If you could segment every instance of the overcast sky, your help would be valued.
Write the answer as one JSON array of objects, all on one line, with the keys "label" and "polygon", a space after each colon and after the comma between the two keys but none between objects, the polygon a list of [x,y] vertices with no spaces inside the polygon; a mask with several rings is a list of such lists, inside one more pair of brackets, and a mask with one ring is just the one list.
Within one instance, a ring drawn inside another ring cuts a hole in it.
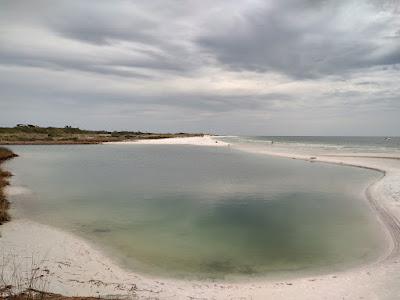
[{"label": "overcast sky", "polygon": [[17,123],[32,123],[47,126],[71,125],[91,129],[159,131],[197,131],[224,134],[269,135],[400,135],[400,0],[224,0],[134,0],[130,1],[108,0],[36,0],[0,0],[0,126],[13,126]]}]

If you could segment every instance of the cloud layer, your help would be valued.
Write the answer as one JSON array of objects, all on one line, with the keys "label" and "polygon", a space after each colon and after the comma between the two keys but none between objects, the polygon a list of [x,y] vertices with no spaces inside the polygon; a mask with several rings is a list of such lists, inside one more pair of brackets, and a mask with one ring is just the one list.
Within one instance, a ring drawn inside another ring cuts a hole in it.
[{"label": "cloud layer", "polygon": [[127,1],[119,0],[73,1],[32,1],[4,0],[0,5],[0,125],[12,125],[22,122],[31,122],[46,125],[61,125],[70,124],[87,128],[126,129],[165,131],[206,131],[231,134],[271,134],[400,135],[400,7],[398,1],[312,0],[258,1],[254,0],[232,1]]}]

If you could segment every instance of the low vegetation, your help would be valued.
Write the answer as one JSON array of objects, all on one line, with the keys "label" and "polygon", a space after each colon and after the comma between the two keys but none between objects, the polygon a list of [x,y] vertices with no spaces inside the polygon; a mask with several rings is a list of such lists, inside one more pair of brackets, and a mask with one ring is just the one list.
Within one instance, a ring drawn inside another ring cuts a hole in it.
[{"label": "low vegetation", "polygon": [[11,173],[7,171],[5,171],[1,168],[1,164],[5,161],[14,157],[18,156],[10,150],[6,148],[2,147],[0,147],[0,224],[1,224],[9,220],[8,207],[9,209],[9,202],[6,198],[5,193],[5,188],[9,183],[8,179],[11,175]]},{"label": "low vegetation", "polygon": [[8,296],[8,295],[0,298],[0,299],[19,300],[100,300],[103,298],[95,297],[78,297],[80,296],[73,297],[69,297],[58,294],[57,294],[46,292],[41,291],[33,289],[32,289],[24,291],[18,294]]},{"label": "low vegetation", "polygon": [[106,142],[110,142],[143,139],[154,139],[180,137],[201,136],[204,134],[172,133],[150,133],[130,131],[97,131],[85,130],[68,126],[62,128],[50,127],[41,127],[29,124],[28,125],[20,124],[14,127],[0,127],[0,144],[6,145],[19,144],[96,144]]},{"label": "low vegetation", "polygon": [[30,267],[24,271],[22,271],[24,264],[20,261],[16,261],[15,257],[11,254],[5,256],[3,252],[3,256],[0,260],[0,299],[21,300],[87,300],[102,299],[98,297],[69,297],[54,293],[48,292],[50,271],[46,267],[42,268],[45,264],[45,260],[43,260],[36,262],[32,257]]}]

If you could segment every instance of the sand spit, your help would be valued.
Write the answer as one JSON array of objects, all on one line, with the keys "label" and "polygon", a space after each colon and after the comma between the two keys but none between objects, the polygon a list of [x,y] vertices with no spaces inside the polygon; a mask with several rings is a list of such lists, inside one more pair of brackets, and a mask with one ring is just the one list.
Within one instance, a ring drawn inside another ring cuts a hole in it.
[{"label": "sand spit", "polygon": [[[187,281],[147,277],[123,269],[87,242],[73,235],[51,227],[26,220],[14,220],[1,227],[0,250],[3,257],[3,266],[2,279],[11,280],[29,278],[33,269],[40,284],[49,291],[66,295],[95,296],[118,296],[139,299],[400,299],[400,260],[399,256],[400,232],[400,159],[393,159],[374,154],[372,158],[367,154],[363,155],[350,153],[340,156],[333,153],[328,156],[298,154],[267,149],[261,150],[237,148],[242,150],[306,160],[350,165],[380,170],[384,175],[380,180],[369,187],[367,197],[377,216],[384,226],[388,246],[386,251],[378,261],[342,272],[284,280],[258,280],[249,282],[233,283],[206,281]],[[199,145],[211,144],[210,139],[215,142],[212,137],[203,137]],[[188,144],[180,139],[179,144]],[[192,145],[196,144],[191,140]]]},{"label": "sand spit", "polygon": [[207,146],[211,146],[215,147],[228,146],[228,143],[221,141],[217,140],[211,136],[205,135],[206,136],[190,137],[167,138],[159,139],[148,139],[128,141],[118,142],[109,142],[104,144],[112,144],[127,145],[131,144],[144,145],[184,145]]}]

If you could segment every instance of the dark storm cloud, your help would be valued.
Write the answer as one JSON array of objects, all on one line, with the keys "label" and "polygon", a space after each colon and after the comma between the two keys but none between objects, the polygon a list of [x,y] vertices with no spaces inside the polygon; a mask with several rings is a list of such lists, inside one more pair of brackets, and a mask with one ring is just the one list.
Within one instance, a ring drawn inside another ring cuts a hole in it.
[{"label": "dark storm cloud", "polygon": [[292,0],[284,1],[268,2],[253,9],[247,10],[225,23],[221,24],[221,28],[215,32],[209,32],[198,39],[198,43],[215,55],[217,60],[235,70],[252,70],[260,72],[277,71],[298,78],[312,78],[380,65],[394,65],[400,63],[400,40],[384,40],[389,31],[397,36],[399,15],[391,5],[384,6],[385,10],[378,11],[375,3],[362,1],[326,1]]}]

